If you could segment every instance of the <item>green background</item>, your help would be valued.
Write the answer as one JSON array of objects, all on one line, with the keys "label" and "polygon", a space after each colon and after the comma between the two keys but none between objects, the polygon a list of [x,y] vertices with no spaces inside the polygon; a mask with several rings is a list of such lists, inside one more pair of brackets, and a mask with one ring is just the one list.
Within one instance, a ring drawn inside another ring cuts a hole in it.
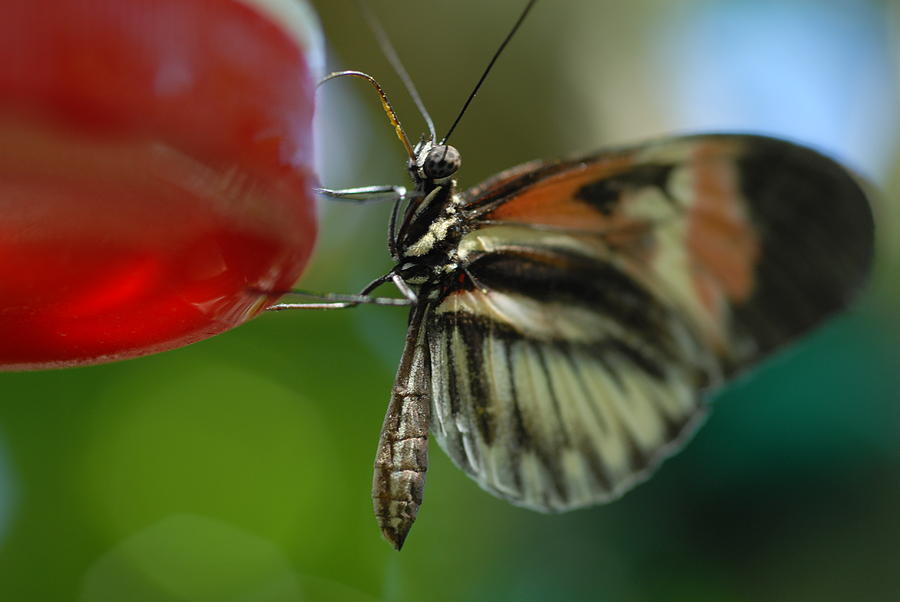
[{"label": "green background", "polygon": [[[128,362],[73,370],[0,375],[0,600],[14,602],[237,602],[419,600],[537,601],[552,600],[891,600],[900,598],[900,396],[897,243],[900,147],[897,143],[900,78],[900,11],[896,3],[870,1],[542,1],[502,59],[452,140],[463,154],[463,187],[524,160],[565,156],[619,143],[685,130],[752,130],[806,141],[848,162],[880,189],[878,204],[879,252],[873,283],[855,308],[713,399],[714,412],[692,442],[651,480],[611,505],[551,517],[518,509],[483,492],[433,447],[425,505],[401,554],[381,540],[370,506],[371,463],[404,333],[404,309],[368,307],[348,311],[269,314],[222,336],[184,349]],[[373,2],[443,132],[523,1]],[[364,83],[330,83],[320,96],[324,182],[330,187],[405,182],[404,155]],[[320,248],[302,286],[349,293],[391,266],[384,245],[386,215],[384,207],[323,206]],[[367,70],[382,79],[413,138],[424,127],[350,1],[316,2],[330,48],[329,67]]]}]

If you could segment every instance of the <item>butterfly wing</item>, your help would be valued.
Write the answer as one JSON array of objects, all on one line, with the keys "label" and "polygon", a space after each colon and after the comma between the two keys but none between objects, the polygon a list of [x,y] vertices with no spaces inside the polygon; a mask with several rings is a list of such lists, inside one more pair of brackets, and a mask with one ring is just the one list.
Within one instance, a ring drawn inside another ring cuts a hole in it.
[{"label": "butterfly wing", "polygon": [[532,164],[504,173],[467,194],[465,208],[473,226],[457,248],[460,270],[446,279],[427,319],[426,337],[431,363],[432,431],[452,459],[484,488],[515,503],[547,512],[600,503],[623,493],[677,447],[704,413],[703,393],[846,306],[868,273],[872,252],[872,215],[864,193],[844,168],[815,152],[783,141],[760,137],[723,135],[680,138],[569,162]]}]

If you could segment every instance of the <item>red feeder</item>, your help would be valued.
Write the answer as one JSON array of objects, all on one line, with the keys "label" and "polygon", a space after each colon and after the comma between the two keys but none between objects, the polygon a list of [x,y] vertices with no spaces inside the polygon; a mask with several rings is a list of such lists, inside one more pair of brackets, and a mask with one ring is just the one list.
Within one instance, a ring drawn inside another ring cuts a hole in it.
[{"label": "red feeder", "polygon": [[310,9],[296,0],[0,0],[0,213],[0,369],[33,369],[70,366],[126,358],[185,345],[224,331],[253,317],[275,298],[258,292],[290,289],[305,266],[315,239],[311,136],[314,85],[309,60],[317,30]]}]

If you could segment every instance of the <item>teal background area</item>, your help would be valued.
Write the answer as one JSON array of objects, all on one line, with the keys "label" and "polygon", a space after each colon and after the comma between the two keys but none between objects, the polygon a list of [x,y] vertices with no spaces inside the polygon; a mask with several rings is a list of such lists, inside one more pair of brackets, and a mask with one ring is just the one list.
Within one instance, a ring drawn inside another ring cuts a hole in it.
[{"label": "teal background area", "polygon": [[[405,310],[381,307],[265,315],[229,333],[180,350],[116,364],[61,371],[0,374],[0,600],[20,602],[557,601],[875,601],[900,599],[900,391],[898,301],[900,147],[897,143],[900,93],[900,7],[897,2],[860,0],[650,1],[542,0],[502,58],[452,140],[463,154],[462,187],[528,159],[561,157],[677,132],[713,130],[765,132],[811,144],[851,165],[877,190],[878,257],[871,285],[853,309],[713,398],[713,412],[696,437],[649,480],[613,504],[549,517],[514,507],[480,490],[433,445],[425,504],[403,551],[398,554],[379,537],[369,497],[373,456],[404,333]],[[402,1],[372,2],[443,132],[524,1]],[[322,89],[319,116],[323,183],[332,187],[406,182],[404,156],[371,91],[361,82],[340,80]],[[350,293],[391,267],[384,243],[388,208],[322,205],[321,242],[302,287]],[[329,45],[329,67],[366,70],[381,79],[412,138],[425,128],[350,1],[321,1],[316,4]]]}]

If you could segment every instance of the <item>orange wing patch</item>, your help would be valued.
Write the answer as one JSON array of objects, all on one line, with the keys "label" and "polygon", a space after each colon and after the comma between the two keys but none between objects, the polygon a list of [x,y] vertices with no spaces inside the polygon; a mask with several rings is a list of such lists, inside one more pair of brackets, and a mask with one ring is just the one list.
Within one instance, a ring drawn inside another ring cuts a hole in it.
[{"label": "orange wing patch", "polygon": [[719,290],[733,303],[747,302],[755,287],[755,269],[760,256],[760,245],[757,232],[746,211],[746,201],[742,198],[739,187],[739,176],[735,162],[723,148],[727,143],[716,141],[698,145],[694,154],[693,186],[695,197],[688,213],[687,243],[694,265],[694,280],[701,298],[708,298],[711,290]]},{"label": "orange wing patch", "polygon": [[604,231],[624,225],[616,222],[615,215],[606,215],[577,197],[578,191],[587,185],[625,171],[633,165],[631,156],[621,155],[581,164],[553,175],[526,189],[486,215],[483,219],[533,224],[570,229]]}]

